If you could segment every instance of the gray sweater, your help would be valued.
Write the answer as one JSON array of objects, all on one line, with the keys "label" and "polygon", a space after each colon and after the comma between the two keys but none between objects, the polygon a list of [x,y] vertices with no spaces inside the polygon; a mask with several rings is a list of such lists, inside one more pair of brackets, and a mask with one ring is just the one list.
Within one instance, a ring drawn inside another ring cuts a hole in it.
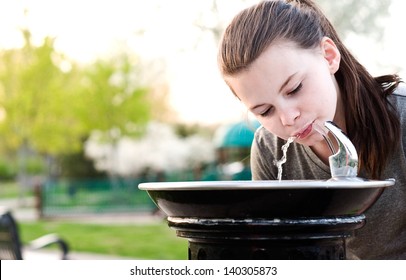
[{"label": "gray sweater", "polygon": [[[385,168],[383,178],[394,178],[396,181],[395,185],[386,189],[375,204],[366,212],[366,224],[362,229],[356,230],[354,236],[347,241],[347,258],[374,259],[406,259],[406,88],[405,84],[400,84],[394,94],[389,97],[399,112],[401,123],[401,139],[400,144]],[[253,180],[275,180],[277,176],[277,168],[273,163],[275,159],[279,160],[282,156],[281,146],[287,142],[269,133],[265,128],[261,127],[256,131],[251,153],[251,165]],[[329,166],[325,164],[314,154],[310,148],[293,142],[287,152],[287,160],[283,167],[282,180],[318,179],[327,179],[331,178]],[[364,177],[362,171],[358,175]]]}]

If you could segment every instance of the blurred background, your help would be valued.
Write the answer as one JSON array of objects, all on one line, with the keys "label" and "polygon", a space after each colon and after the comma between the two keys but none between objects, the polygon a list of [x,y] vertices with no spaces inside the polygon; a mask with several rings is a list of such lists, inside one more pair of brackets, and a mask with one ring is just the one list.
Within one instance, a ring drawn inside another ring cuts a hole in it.
[{"label": "blurred background", "polygon": [[[34,204],[38,218],[44,219],[87,214],[149,212],[154,213],[156,209],[146,193],[138,190],[138,183],[153,181],[221,180],[250,179],[249,150],[255,129],[259,125],[223,83],[216,66],[217,46],[226,25],[238,11],[259,1],[256,0],[106,0],[100,1],[0,0],[0,201],[13,198],[22,207]],[[339,1],[317,0],[356,57],[375,75],[395,73],[405,76],[406,57],[403,52],[406,44],[400,37],[406,22],[403,13],[406,3],[400,0],[353,0]]]}]

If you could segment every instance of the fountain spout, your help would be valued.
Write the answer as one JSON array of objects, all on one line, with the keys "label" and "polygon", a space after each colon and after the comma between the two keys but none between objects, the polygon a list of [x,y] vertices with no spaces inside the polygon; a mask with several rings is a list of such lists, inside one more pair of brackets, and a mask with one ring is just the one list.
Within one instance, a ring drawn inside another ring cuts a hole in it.
[{"label": "fountain spout", "polygon": [[338,151],[334,154],[329,157],[330,171],[331,171],[332,179],[344,179],[353,178],[357,177],[358,171],[358,157],[357,152],[353,144],[341,129],[331,121],[325,121],[324,126],[329,130],[336,140],[338,144]]}]

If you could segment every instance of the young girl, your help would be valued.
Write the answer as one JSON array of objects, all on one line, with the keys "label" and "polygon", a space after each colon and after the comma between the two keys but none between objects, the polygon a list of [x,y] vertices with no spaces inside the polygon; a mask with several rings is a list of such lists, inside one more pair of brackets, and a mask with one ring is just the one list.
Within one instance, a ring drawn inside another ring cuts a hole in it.
[{"label": "young girl", "polygon": [[332,25],[318,7],[311,0],[276,0],[262,2],[243,11],[234,18],[224,33],[219,52],[219,66],[224,79],[234,94],[257,118],[262,125],[256,132],[251,154],[251,167],[254,180],[276,180],[278,171],[273,162],[282,157],[281,147],[291,136],[296,138],[288,150],[287,161],[283,167],[283,179],[331,179],[328,161],[331,152],[323,137],[315,128],[322,127],[325,121],[332,120],[345,132],[353,143],[359,155],[359,177],[371,179],[396,179],[396,186],[388,187],[373,207],[366,212],[366,225],[355,233],[355,237],[350,239],[347,246],[348,258],[375,259],[406,259],[406,89],[397,75],[374,77],[355,59],[343,44]]}]

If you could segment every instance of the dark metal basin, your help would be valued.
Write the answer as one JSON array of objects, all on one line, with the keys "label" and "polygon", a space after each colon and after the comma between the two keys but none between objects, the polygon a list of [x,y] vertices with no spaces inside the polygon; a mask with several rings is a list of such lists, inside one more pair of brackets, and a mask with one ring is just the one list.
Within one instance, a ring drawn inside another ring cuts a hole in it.
[{"label": "dark metal basin", "polygon": [[269,181],[209,181],[175,182],[143,183],[139,185],[139,189],[146,190],[157,206],[169,217],[215,218],[228,219],[242,219],[253,218],[257,219],[282,218],[301,218],[358,215],[363,213],[374,204],[386,187],[392,186],[395,182],[391,180],[374,181],[357,179],[329,181],[300,180]]}]

